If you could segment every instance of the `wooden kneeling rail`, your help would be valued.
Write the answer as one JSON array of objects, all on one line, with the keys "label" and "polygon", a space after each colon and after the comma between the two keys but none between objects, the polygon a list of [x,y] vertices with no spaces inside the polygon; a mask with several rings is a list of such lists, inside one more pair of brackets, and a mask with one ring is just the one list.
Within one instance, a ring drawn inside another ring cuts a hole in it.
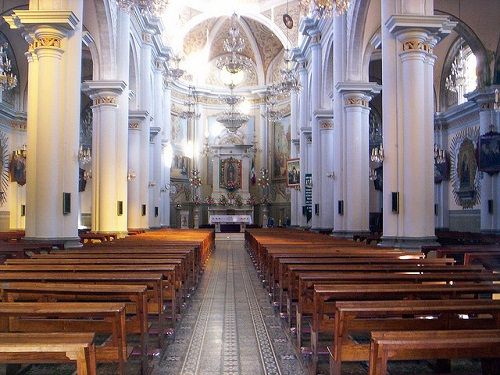
[{"label": "wooden kneeling rail", "polygon": [[93,343],[94,337],[94,333],[0,333],[0,362],[5,363],[51,363],[76,361],[78,375],[96,375],[96,370],[95,347]]},{"label": "wooden kneeling rail", "polygon": [[[387,375],[387,361],[392,360],[439,359],[470,358],[500,358],[500,330],[464,330],[455,331],[400,331],[372,332],[370,352],[369,375]],[[489,374],[498,373],[496,369]]]}]

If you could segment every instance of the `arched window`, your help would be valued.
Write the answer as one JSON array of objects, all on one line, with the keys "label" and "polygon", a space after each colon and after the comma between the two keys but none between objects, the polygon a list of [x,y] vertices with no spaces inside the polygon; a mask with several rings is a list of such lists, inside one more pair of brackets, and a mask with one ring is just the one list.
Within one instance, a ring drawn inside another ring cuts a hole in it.
[{"label": "arched window", "polygon": [[461,104],[467,101],[464,95],[475,90],[477,86],[477,79],[476,68],[477,62],[476,57],[469,46],[463,43],[459,47],[457,53],[456,53],[452,62],[447,76],[445,82],[446,88],[448,91],[449,104]]}]

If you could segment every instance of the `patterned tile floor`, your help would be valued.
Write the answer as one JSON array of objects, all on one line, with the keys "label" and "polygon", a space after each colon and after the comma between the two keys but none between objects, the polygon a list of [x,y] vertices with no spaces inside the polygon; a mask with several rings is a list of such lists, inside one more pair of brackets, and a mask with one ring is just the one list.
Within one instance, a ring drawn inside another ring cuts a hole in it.
[{"label": "patterned tile floor", "polygon": [[206,270],[201,283],[179,325],[175,337],[161,357],[154,371],[154,375],[261,375],[301,375],[305,373],[302,369],[295,350],[282,329],[280,320],[274,312],[267,295],[258,278],[250,258],[245,250],[243,241],[218,241],[215,251]]}]

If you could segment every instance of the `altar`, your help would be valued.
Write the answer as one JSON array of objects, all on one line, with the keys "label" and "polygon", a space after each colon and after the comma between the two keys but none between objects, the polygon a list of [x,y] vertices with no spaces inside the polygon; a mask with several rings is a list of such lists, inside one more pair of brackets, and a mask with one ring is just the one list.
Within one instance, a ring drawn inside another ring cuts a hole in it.
[{"label": "altar", "polygon": [[209,223],[215,225],[215,232],[218,233],[224,232],[223,227],[225,225],[239,225],[239,233],[244,233],[247,224],[252,224],[253,220],[251,215],[221,215],[215,214],[213,215],[209,215]]}]

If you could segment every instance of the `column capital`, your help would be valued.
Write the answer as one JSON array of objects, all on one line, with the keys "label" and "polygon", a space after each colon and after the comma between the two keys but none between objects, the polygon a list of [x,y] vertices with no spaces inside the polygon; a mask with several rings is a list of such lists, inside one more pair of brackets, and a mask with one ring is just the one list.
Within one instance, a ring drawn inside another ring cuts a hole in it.
[{"label": "column capital", "polygon": [[129,130],[141,131],[142,127],[142,123],[149,117],[149,113],[146,111],[129,111]]},{"label": "column capital", "polygon": [[121,81],[85,81],[82,85],[82,91],[88,95],[93,101],[93,106],[112,106],[117,107],[117,98],[123,91],[127,86],[125,82]]},{"label": "column capital", "polygon": [[144,43],[145,44],[151,46],[153,45],[153,37],[154,33],[151,31],[146,31],[146,30],[142,32],[142,40]]},{"label": "column capital", "polygon": [[154,62],[154,65],[155,71],[161,73],[165,71],[165,67],[166,59],[161,57],[156,57],[153,62]]},{"label": "column capital", "polygon": [[369,107],[369,102],[372,98],[380,93],[382,89],[382,86],[372,82],[340,82],[336,84],[336,88],[338,92],[343,94],[344,98],[344,106],[356,106]]},{"label": "column capital", "polygon": [[441,38],[449,34],[453,29],[457,23],[450,20],[450,17],[438,15],[425,16],[415,15],[392,15],[387,21],[385,25],[389,31],[401,40],[410,39],[419,34],[425,35],[424,42],[430,34]]}]

